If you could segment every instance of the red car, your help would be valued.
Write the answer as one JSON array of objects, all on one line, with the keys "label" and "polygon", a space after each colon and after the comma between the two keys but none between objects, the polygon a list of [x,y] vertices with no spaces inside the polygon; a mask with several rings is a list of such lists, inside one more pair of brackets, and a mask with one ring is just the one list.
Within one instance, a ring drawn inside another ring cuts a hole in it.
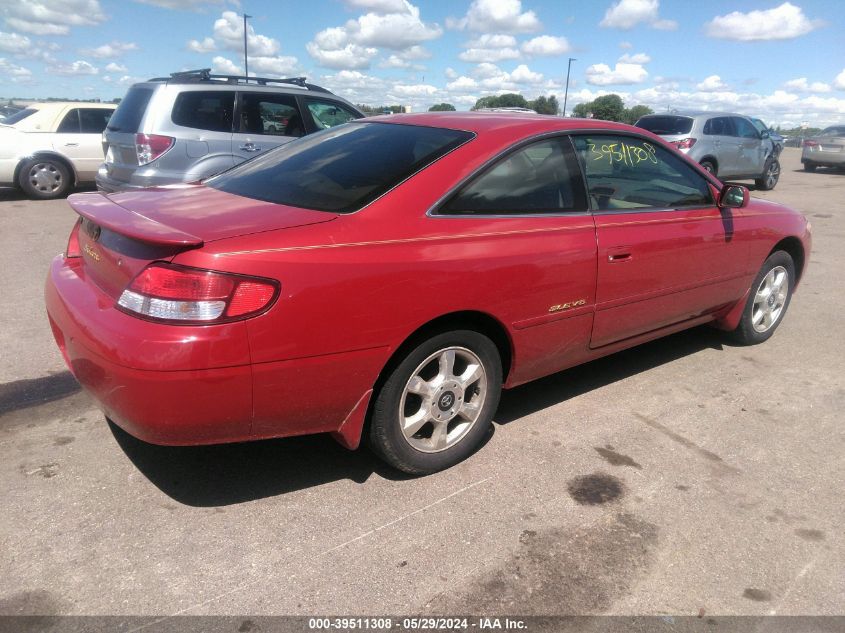
[{"label": "red car", "polygon": [[467,458],[489,429],[502,390],[685,328],[711,322],[745,344],[766,341],[782,320],[810,254],[809,224],[800,213],[770,202],[751,200],[745,187],[724,185],[647,131],[608,122],[510,114],[436,113],[356,121],[296,141],[201,183],[117,194],[85,193],[68,198],[79,216],[65,254],[54,259],[46,287],[46,304],[56,341],[76,378],[98,400],[108,417],[137,438],[157,444],[193,445],[328,432],[348,448],[357,448],[362,437],[390,464],[409,473],[430,473]]}]

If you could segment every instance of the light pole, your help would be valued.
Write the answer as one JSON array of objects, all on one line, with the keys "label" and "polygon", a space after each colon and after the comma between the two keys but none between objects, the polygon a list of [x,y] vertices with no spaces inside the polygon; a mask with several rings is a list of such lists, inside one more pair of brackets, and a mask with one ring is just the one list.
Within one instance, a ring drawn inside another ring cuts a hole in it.
[{"label": "light pole", "polygon": [[577,58],[569,58],[568,63],[567,76],[566,81],[565,94],[563,108],[563,117],[566,118],[566,113],[568,93],[570,77],[571,65],[573,61],[577,61]]},{"label": "light pole", "polygon": [[244,13],[243,17],[244,27],[244,55],[245,77],[249,78],[248,77],[248,68],[247,45],[247,19],[253,17]]}]

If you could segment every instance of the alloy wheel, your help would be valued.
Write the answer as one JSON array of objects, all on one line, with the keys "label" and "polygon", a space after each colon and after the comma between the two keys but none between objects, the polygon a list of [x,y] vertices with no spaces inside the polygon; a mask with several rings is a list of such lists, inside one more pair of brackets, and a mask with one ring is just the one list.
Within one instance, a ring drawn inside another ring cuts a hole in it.
[{"label": "alloy wheel", "polygon": [[782,266],[776,266],[762,280],[756,292],[751,314],[752,325],[755,331],[762,333],[771,329],[781,316],[787,299],[789,287],[789,276],[787,270]]}]

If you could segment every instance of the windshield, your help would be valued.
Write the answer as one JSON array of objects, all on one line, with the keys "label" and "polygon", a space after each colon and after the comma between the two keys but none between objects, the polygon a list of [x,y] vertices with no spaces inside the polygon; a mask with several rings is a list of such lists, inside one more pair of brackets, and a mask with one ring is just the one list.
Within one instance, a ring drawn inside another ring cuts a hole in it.
[{"label": "windshield", "polygon": [[26,108],[15,113],[9,116],[2,120],[2,123],[6,125],[12,125],[20,121],[37,112],[37,109],[31,108]]},{"label": "windshield", "polygon": [[646,116],[637,121],[636,126],[658,135],[673,135],[688,134],[692,128],[693,118],[678,116]]},{"label": "windshield", "polygon": [[206,181],[209,186],[236,195],[279,204],[338,213],[350,213],[364,206],[415,173],[473,137],[471,133],[457,130],[401,124],[352,122],[293,141],[244,163]]}]

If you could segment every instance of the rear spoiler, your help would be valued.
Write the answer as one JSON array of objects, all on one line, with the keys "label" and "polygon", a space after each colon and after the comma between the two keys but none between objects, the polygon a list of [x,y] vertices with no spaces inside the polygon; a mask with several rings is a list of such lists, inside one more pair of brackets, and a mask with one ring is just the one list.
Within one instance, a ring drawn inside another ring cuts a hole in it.
[{"label": "rear spoiler", "polygon": [[170,246],[199,247],[203,245],[203,239],[153,220],[119,205],[108,198],[103,192],[73,194],[67,198],[69,204],[79,215],[103,227],[132,239],[149,243]]}]

